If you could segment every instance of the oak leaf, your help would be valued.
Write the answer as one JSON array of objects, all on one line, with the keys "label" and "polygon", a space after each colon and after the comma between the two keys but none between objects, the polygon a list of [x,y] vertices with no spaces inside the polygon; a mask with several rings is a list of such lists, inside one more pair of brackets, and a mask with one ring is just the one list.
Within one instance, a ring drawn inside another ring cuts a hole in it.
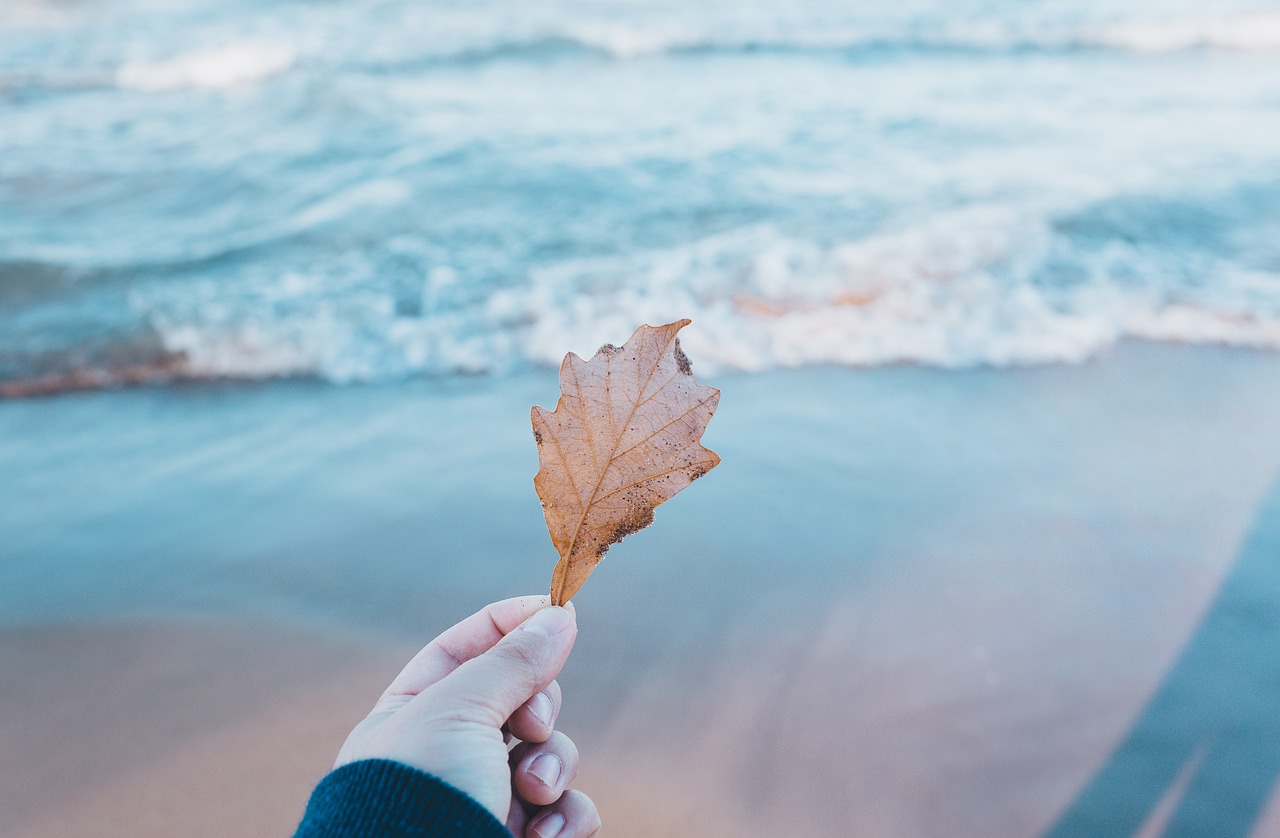
[{"label": "oak leaf", "polygon": [[553,412],[534,405],[530,413],[541,466],[534,480],[552,541],[560,557],[553,573],[551,593],[553,604],[565,604],[579,589],[613,543],[653,522],[654,509],[721,462],[719,456],[699,443],[720,398],[718,389],[697,384],[676,336],[689,319],[657,327],[641,326],[622,347],[603,345],[589,362],[570,352],[560,368],[561,396]]}]

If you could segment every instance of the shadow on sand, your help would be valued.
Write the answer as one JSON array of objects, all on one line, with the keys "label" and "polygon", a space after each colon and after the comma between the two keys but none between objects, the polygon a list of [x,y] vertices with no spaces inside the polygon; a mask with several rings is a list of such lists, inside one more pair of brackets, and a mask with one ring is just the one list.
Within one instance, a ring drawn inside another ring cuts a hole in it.
[{"label": "shadow on sand", "polygon": [[[1135,834],[1163,800],[1176,797],[1163,834],[1169,836],[1245,836],[1261,814],[1280,775],[1280,486],[1277,482],[1261,506],[1243,550],[1207,614],[1166,679],[1120,745],[1046,834],[1052,838]],[[1176,786],[1185,786],[1179,798]]]}]

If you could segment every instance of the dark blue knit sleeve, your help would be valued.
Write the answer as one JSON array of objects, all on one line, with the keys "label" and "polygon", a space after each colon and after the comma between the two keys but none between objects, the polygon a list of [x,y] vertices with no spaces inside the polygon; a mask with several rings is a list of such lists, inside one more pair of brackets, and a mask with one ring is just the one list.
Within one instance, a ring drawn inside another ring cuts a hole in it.
[{"label": "dark blue knit sleeve", "polygon": [[314,789],[295,838],[370,838],[377,836],[405,838],[511,838],[511,833],[474,799],[432,775],[391,760],[363,760],[342,766],[329,773]]}]

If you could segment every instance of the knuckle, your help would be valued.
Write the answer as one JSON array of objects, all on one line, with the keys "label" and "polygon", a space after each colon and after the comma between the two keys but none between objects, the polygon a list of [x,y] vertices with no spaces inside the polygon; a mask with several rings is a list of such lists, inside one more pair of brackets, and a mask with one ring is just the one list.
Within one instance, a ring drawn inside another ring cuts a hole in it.
[{"label": "knuckle", "polygon": [[382,696],[371,710],[369,716],[376,717],[382,714],[392,713],[410,703],[415,696],[409,694],[397,693],[398,694],[387,693]]},{"label": "knuckle", "polygon": [[458,699],[458,709],[453,712],[457,715],[451,721],[461,724],[478,722],[486,727],[498,727],[505,721],[505,713],[501,700],[490,692],[478,689],[459,694]]}]

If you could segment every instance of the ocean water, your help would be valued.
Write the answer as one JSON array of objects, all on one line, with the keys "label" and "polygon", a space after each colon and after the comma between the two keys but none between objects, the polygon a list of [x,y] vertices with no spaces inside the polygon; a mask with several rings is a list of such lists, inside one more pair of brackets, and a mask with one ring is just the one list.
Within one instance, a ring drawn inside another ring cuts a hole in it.
[{"label": "ocean water", "polygon": [[701,369],[754,371],[819,364],[993,366],[1082,362],[1125,338],[1280,349],[1280,5],[1232,0],[1209,5],[1191,0],[846,3],[788,0],[476,2],[458,4],[417,0],[130,0],[70,2],[11,0],[0,5],[0,394],[195,378],[318,377],[338,383],[516,371],[624,339],[638,323],[692,317],[684,342]]}]

